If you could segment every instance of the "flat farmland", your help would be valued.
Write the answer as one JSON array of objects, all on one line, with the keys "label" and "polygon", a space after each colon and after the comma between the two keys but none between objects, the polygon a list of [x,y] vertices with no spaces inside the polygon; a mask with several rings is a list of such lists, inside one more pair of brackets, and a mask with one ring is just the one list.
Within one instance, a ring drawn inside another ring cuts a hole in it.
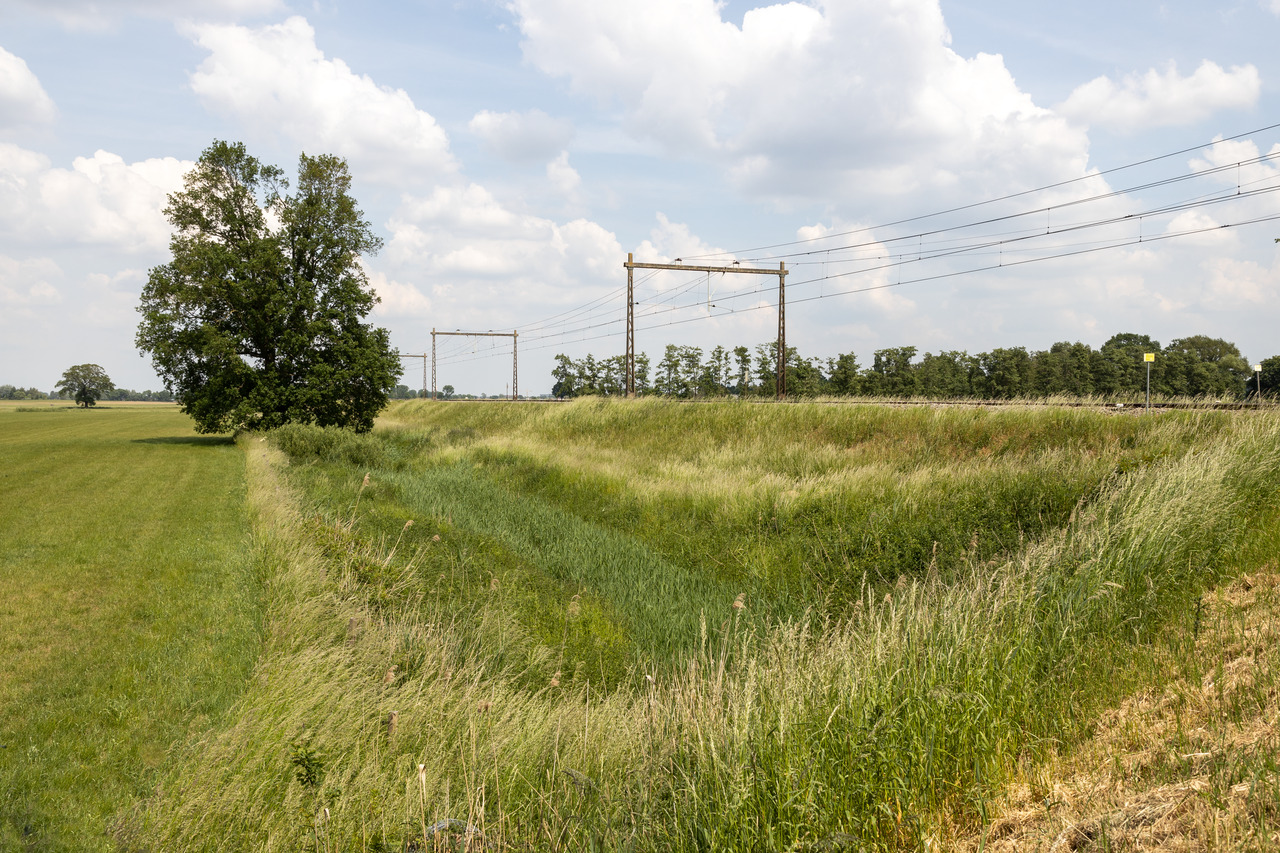
[{"label": "flat farmland", "polygon": [[260,589],[250,547],[242,454],[229,439],[194,436],[188,419],[171,406],[104,405],[92,410],[27,403],[0,407],[0,704],[0,850],[111,850],[114,821],[150,794],[175,744],[213,724],[244,684],[260,647]]}]

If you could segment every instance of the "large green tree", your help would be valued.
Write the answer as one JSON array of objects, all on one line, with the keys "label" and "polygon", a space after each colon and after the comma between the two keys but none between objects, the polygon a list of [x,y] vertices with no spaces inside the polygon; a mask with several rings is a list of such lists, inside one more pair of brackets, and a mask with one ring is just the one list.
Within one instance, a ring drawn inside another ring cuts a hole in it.
[{"label": "large green tree", "polygon": [[222,432],[238,428],[271,428],[291,421],[369,430],[402,371],[397,353],[389,344],[388,331],[363,322],[377,301],[359,261],[382,246],[350,192],[351,179],[345,161],[332,156],[300,156],[296,191],[290,194],[282,169],[258,162],[240,143],[216,142],[204,151],[179,192],[170,195],[165,213],[175,230],[171,243],[172,261],[152,269],[141,299],[137,345],[151,354],[154,367],[201,432]]},{"label": "large green tree", "polygon": [[105,396],[116,388],[102,367],[96,364],[82,364],[69,367],[55,386],[60,397],[72,397],[79,406],[88,407],[96,405],[97,400]]}]

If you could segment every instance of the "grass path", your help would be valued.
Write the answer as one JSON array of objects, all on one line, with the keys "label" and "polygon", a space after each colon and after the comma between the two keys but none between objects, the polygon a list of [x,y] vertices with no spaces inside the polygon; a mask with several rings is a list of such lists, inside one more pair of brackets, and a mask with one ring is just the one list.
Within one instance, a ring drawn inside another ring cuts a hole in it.
[{"label": "grass path", "polygon": [[209,725],[239,691],[259,649],[260,594],[249,541],[242,453],[227,439],[194,436],[188,419],[172,407],[112,407],[94,411],[22,411],[0,408],[0,726],[0,849],[111,850],[107,830],[117,814],[148,793],[174,742]]}]

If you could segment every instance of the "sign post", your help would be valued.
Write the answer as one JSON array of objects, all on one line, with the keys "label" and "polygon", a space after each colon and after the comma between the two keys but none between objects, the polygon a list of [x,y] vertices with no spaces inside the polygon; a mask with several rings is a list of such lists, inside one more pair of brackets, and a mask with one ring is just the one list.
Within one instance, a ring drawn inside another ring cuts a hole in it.
[{"label": "sign post", "polygon": [[1262,364],[1256,364],[1252,366],[1257,380],[1257,404],[1260,409],[1261,406],[1262,399],[1261,394],[1261,374]]},{"label": "sign post", "polygon": [[1146,364],[1146,402],[1145,413],[1149,413],[1150,407],[1150,381],[1151,365],[1155,359],[1155,353],[1144,353],[1144,361]]}]

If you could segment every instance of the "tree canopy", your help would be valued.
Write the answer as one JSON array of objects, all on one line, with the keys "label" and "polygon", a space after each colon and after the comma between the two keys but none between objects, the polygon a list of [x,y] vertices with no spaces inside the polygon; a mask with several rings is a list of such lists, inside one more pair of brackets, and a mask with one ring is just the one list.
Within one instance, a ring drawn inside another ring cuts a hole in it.
[{"label": "tree canopy", "polygon": [[155,369],[200,432],[223,432],[238,428],[271,428],[291,421],[369,430],[402,371],[397,353],[389,344],[389,333],[362,321],[378,301],[359,262],[362,255],[374,254],[382,245],[350,193],[351,178],[344,160],[331,156],[300,156],[296,191],[290,195],[283,171],[249,156],[243,144],[217,141],[205,150],[185,180],[184,189],[169,196],[165,214],[174,227],[171,262],[152,268],[142,294],[137,346],[151,355]]},{"label": "tree canopy", "polygon": [[78,406],[87,407],[96,405],[97,401],[115,389],[114,384],[102,367],[96,364],[82,364],[69,367],[55,386],[59,396],[73,398]]}]

